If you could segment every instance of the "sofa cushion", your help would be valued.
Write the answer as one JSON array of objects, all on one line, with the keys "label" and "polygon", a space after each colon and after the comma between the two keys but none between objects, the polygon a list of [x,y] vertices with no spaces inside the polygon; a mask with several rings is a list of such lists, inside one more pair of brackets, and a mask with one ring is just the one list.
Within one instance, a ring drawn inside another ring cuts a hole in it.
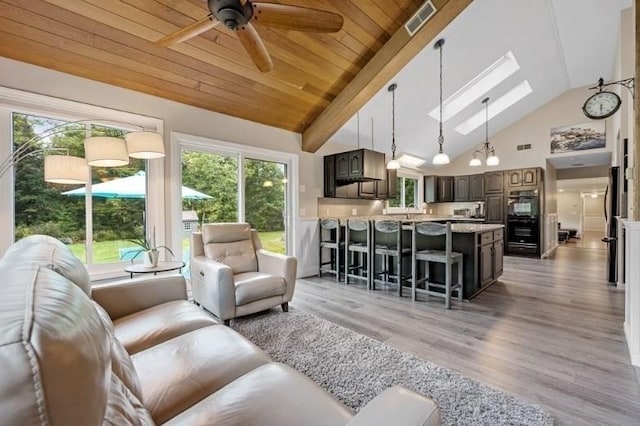
[{"label": "sofa cushion", "polygon": [[9,247],[0,261],[0,263],[9,266],[15,265],[19,262],[32,264],[49,268],[61,275],[76,285],[84,292],[88,295],[91,295],[91,287],[89,274],[84,264],[71,252],[67,246],[60,241],[52,237],[44,235],[34,235],[23,238]]},{"label": "sofa cushion", "polygon": [[234,274],[245,272],[257,271],[257,263],[250,225],[245,223],[225,223],[223,224],[207,224],[203,226],[202,235],[205,256],[211,259],[231,267]]},{"label": "sofa cushion", "polygon": [[205,424],[223,426],[228,425],[259,426],[295,425],[316,426],[346,425],[352,417],[351,412],[344,406],[307,377],[287,366],[279,363],[268,363],[242,376],[169,421],[166,425],[182,425]]},{"label": "sofa cushion", "polygon": [[110,339],[89,297],[71,282],[46,267],[19,262],[13,263],[3,263],[0,269],[2,280],[0,295],[0,424],[16,425],[27,424],[61,424],[96,425],[103,422],[111,378],[110,362],[111,352]]},{"label": "sofa cushion", "polygon": [[192,331],[135,354],[131,357],[141,382],[145,405],[149,410],[157,423],[162,423],[175,416],[212,393],[216,392],[238,377],[270,361],[269,357],[255,345],[231,329],[221,325],[215,325]]},{"label": "sofa cushion", "polygon": [[131,355],[175,337],[196,329],[217,324],[216,320],[211,316],[191,302],[184,300],[177,300],[164,303],[120,318],[114,321],[114,332],[116,337]]},{"label": "sofa cushion", "polygon": [[234,276],[236,303],[239,306],[258,300],[260,300],[275,296],[281,296],[285,294],[286,290],[286,283],[283,277],[257,272],[247,272],[238,274]]},{"label": "sofa cushion", "polygon": [[103,423],[105,425],[125,425],[150,426],[155,424],[149,412],[140,401],[116,375],[112,373],[110,390],[107,402],[105,417]]}]

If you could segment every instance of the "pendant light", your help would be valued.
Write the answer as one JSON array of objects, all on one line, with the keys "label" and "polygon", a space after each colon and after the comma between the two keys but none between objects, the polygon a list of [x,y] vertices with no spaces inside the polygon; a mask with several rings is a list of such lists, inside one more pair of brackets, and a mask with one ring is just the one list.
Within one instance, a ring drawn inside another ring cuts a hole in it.
[{"label": "pendant light", "polygon": [[485,104],[485,111],[486,115],[485,122],[485,141],[481,149],[474,151],[473,156],[469,163],[469,166],[479,166],[482,164],[480,159],[476,156],[481,155],[485,157],[487,166],[495,166],[499,165],[499,159],[495,153],[494,147],[490,145],[488,138],[488,109],[489,97],[483,99],[482,103]]},{"label": "pendant light", "polygon": [[438,154],[435,155],[432,161],[434,165],[440,165],[449,164],[450,161],[448,156],[443,150],[443,146],[444,140],[442,128],[443,126],[443,121],[442,117],[443,113],[443,86],[442,82],[443,78],[442,67],[442,47],[444,44],[444,39],[440,39],[435,43],[434,48],[440,50],[440,97],[439,99],[440,103],[439,114],[439,135],[438,139],[439,149]]},{"label": "pendant light", "polygon": [[400,168],[400,164],[395,157],[396,150],[395,137],[395,90],[398,88],[396,83],[389,85],[388,90],[392,95],[392,142],[391,146],[392,158],[387,164],[387,169],[391,170],[395,170]]}]

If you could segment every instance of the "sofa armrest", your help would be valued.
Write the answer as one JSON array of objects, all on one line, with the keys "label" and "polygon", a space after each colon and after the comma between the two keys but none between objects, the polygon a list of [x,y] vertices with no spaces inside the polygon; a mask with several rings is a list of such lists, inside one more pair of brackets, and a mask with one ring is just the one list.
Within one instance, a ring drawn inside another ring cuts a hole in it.
[{"label": "sofa armrest", "polygon": [[223,320],[234,318],[236,305],[235,292],[235,287],[232,269],[226,265],[203,256],[198,256],[193,258],[190,265],[191,275],[191,284],[193,292],[193,297],[195,301]]},{"label": "sofa armrest", "polygon": [[92,298],[107,311],[112,320],[167,302],[175,300],[187,300],[186,282],[182,275],[168,275],[138,278],[116,281],[92,286]]},{"label": "sofa armrest", "polygon": [[256,252],[258,263],[258,268],[259,272],[267,273],[277,276],[281,276],[285,278],[286,286],[285,301],[287,302],[291,300],[294,292],[297,268],[297,259],[293,256],[288,256],[267,251],[263,249],[258,249]]},{"label": "sofa armrest", "polygon": [[358,413],[348,424],[348,426],[368,426],[385,425],[440,426],[440,411],[436,404],[430,399],[410,390],[400,386],[394,386],[384,391],[365,406]]}]

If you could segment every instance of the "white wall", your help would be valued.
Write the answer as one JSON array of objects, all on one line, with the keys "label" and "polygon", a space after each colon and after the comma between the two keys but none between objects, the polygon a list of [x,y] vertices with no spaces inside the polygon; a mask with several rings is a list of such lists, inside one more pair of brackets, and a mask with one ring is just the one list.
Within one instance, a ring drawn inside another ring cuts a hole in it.
[{"label": "white wall", "polygon": [[582,233],[582,215],[583,207],[581,195],[579,191],[574,191],[572,192],[566,192],[558,193],[557,200],[557,206],[558,220],[562,228],[569,229],[577,229],[580,236]]}]

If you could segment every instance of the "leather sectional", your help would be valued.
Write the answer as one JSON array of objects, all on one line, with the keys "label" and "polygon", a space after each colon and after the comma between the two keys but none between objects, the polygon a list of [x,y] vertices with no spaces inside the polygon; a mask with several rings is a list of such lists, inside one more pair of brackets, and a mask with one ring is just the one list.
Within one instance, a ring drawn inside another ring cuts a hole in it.
[{"label": "leather sectional", "polygon": [[214,319],[187,299],[184,279],[180,276],[167,276],[123,281],[92,287],[85,266],[58,240],[43,235],[24,238],[10,247],[0,261],[0,364],[2,372],[0,383],[0,424],[148,425],[165,423],[175,425],[434,425],[439,424],[439,410],[431,400],[400,387],[390,388],[372,401],[356,415],[309,379],[283,364],[272,361],[267,354],[230,328],[217,324]]}]

